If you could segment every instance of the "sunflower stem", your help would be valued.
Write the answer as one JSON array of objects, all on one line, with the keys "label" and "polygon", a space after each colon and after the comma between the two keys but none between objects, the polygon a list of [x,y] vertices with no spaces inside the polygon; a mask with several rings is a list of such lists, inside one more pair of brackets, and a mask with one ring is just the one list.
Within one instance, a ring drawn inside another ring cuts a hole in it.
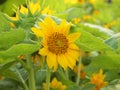
[{"label": "sunflower stem", "polygon": [[35,82],[34,75],[34,71],[31,58],[31,55],[26,55],[28,68],[30,69],[28,69],[29,77],[29,86],[30,90],[36,90]]},{"label": "sunflower stem", "polygon": [[80,70],[81,72],[80,68],[82,57],[82,51],[80,51],[79,59],[78,68],[78,72],[77,77],[76,84],[79,85],[80,79]]},{"label": "sunflower stem", "polygon": [[68,70],[67,68],[65,72],[66,77],[67,81],[69,78]]},{"label": "sunflower stem", "polygon": [[50,70],[48,66],[47,67],[47,71],[46,84],[46,90],[50,90]]}]

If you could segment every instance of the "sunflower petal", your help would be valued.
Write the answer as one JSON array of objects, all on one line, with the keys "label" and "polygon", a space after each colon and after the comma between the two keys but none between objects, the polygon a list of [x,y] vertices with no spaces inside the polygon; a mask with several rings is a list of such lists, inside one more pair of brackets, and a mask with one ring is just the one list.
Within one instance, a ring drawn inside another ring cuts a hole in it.
[{"label": "sunflower petal", "polygon": [[69,54],[69,56],[75,60],[79,60],[78,59],[80,52],[78,51],[69,49],[67,53]]},{"label": "sunflower petal", "polygon": [[79,51],[80,50],[78,46],[75,44],[73,43],[69,45],[69,47],[70,49]]},{"label": "sunflower petal", "polygon": [[45,48],[43,48],[39,50],[39,54],[43,56],[45,56],[49,53],[47,49]]},{"label": "sunflower petal", "polygon": [[69,43],[75,42],[80,36],[80,33],[73,33],[69,35],[68,36]]},{"label": "sunflower petal", "polygon": [[66,57],[69,62],[68,61],[69,64],[69,66],[72,70],[76,64],[76,60],[74,58],[70,57],[70,56],[67,52]]},{"label": "sunflower petal", "polygon": [[68,66],[67,58],[63,55],[58,55],[57,58],[57,60],[61,67],[62,66],[64,69],[65,70],[66,70]]},{"label": "sunflower petal", "polygon": [[63,32],[64,34],[68,34],[71,26],[71,23],[69,23],[67,24],[66,20],[62,20],[61,24],[59,26],[59,30],[58,28],[59,32]]},{"label": "sunflower petal", "polygon": [[52,54],[49,53],[46,60],[47,60],[47,63],[49,68],[53,68],[54,71],[56,71],[58,67],[57,58],[56,60],[56,55],[51,53]]},{"label": "sunflower petal", "polygon": [[34,27],[31,28],[31,29],[33,32],[37,37],[38,38],[41,36],[43,36],[41,30]]}]

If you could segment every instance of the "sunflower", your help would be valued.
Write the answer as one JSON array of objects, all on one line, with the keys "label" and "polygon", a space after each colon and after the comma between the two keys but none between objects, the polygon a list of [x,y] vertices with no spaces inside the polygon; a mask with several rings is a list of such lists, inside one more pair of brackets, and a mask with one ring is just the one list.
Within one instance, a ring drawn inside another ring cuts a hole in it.
[{"label": "sunflower", "polygon": [[[29,2],[28,6],[31,13],[34,14],[35,14],[35,13],[40,11],[40,3],[38,1],[37,3]],[[28,8],[27,8],[22,5],[21,5],[19,10],[16,11],[16,13],[15,17],[9,17],[13,20],[19,20],[19,14],[21,13],[27,15],[28,13]]]},{"label": "sunflower", "polygon": [[79,38],[80,34],[79,32],[70,34],[69,33],[71,25],[71,23],[67,23],[66,20],[62,20],[60,24],[58,26],[50,17],[46,17],[44,20],[44,22],[39,22],[40,29],[34,28],[33,26],[32,31],[37,35],[35,36],[40,37],[41,34],[43,36],[43,40],[42,42],[43,48],[39,50],[39,54],[40,54],[47,57],[46,60],[49,67],[49,68],[53,68],[55,71],[58,67],[58,65],[59,65],[64,68],[65,71],[67,67],[68,67],[72,69],[73,69],[76,64],[77,59],[78,61],[79,53],[79,48],[73,43]]},{"label": "sunflower", "polygon": [[[55,78],[54,77],[50,84],[50,88],[53,90],[65,90],[66,89],[66,85],[64,85],[59,81]],[[46,83],[43,83],[43,90],[46,90]]]},{"label": "sunflower", "polygon": [[47,7],[43,9],[41,13],[44,14],[52,15],[54,13],[53,9],[52,11],[48,5]]},{"label": "sunflower", "polygon": [[[40,3],[38,1],[37,3],[29,2],[28,6],[30,10],[31,13],[34,14],[35,14],[35,13],[40,11]],[[21,5],[20,12],[24,14],[28,14],[28,8],[25,7]]]},{"label": "sunflower", "polygon": [[109,83],[105,81],[104,82],[105,76],[103,73],[103,70],[101,68],[99,72],[100,73],[94,74],[93,75],[91,78],[91,83],[96,85],[97,86],[93,89],[96,90],[101,90],[99,89],[107,85]]}]

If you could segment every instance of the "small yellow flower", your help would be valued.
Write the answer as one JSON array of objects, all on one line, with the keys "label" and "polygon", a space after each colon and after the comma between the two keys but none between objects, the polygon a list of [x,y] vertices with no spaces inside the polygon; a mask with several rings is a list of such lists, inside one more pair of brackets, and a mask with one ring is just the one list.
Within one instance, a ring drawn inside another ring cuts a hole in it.
[{"label": "small yellow flower", "polygon": [[0,80],[2,80],[6,77],[1,76],[0,75]]},{"label": "small yellow flower", "polygon": [[24,14],[28,14],[28,8],[25,7],[21,5],[20,10],[19,9],[20,13]]},{"label": "small yellow flower", "polygon": [[74,18],[72,21],[76,24],[80,22],[82,20],[79,18]]},{"label": "small yellow flower", "polygon": [[84,4],[85,2],[85,0],[65,0],[65,3],[75,4],[78,3]]},{"label": "small yellow flower", "polygon": [[[59,80],[58,82],[56,78],[53,78],[53,79],[50,84],[50,88],[53,90],[65,90],[66,89],[66,85],[63,85]],[[46,90],[46,85],[47,84],[43,83],[43,90]]]},{"label": "small yellow flower", "polygon": [[96,85],[97,86],[93,89],[96,90],[101,90],[99,89],[107,85],[108,84],[105,80],[104,82],[105,76],[103,73],[103,72],[101,68],[98,74],[93,74],[93,76],[91,78],[91,83]]},{"label": "small yellow flower", "polygon": [[105,28],[109,29],[111,25],[109,23],[107,24],[104,25]]},{"label": "small yellow flower", "polygon": [[80,77],[81,79],[85,79],[86,75],[86,72],[84,70],[85,66],[82,64],[79,66],[75,66],[74,69],[75,74],[78,74],[78,68],[80,68]]},{"label": "small yellow flower", "polygon": [[[29,3],[28,7],[29,7],[31,13],[34,14],[35,14],[35,13],[40,11],[40,3],[38,1],[37,3],[29,2]],[[28,14],[28,8],[24,7],[24,6],[21,5],[20,12],[24,14]]]},{"label": "small yellow flower", "polygon": [[32,56],[32,60],[34,64],[39,66],[43,65],[43,60],[38,53],[36,55],[36,53]]},{"label": "small yellow flower", "polygon": [[117,24],[117,22],[115,20],[111,22],[110,25],[113,26]]},{"label": "small yellow flower", "polygon": [[85,2],[85,0],[78,0],[79,3],[84,4]]},{"label": "small yellow flower", "polygon": [[89,0],[90,3],[93,4],[98,0]]},{"label": "small yellow flower", "polygon": [[[64,70],[68,67],[72,69],[76,64],[77,59],[78,61],[79,53],[79,48],[73,43],[79,38],[80,34],[81,33],[75,33],[69,34],[70,29],[71,25],[71,23],[66,23],[66,20],[62,20],[61,24],[59,25],[56,24],[50,17],[46,17],[44,20],[44,22],[39,22],[39,26],[42,28],[38,29],[32,28],[32,30],[36,35],[37,37],[41,37],[38,35],[42,35],[43,37],[43,43],[42,41],[43,48],[39,50],[39,54],[41,54],[43,56],[47,56],[46,60],[49,67],[49,68],[53,68],[55,71],[58,67],[58,65],[62,66],[64,69]],[[38,33],[35,32],[37,31]]]},{"label": "small yellow flower", "polygon": [[[34,14],[35,14],[35,13],[40,11],[40,3],[38,1],[37,3],[29,2],[28,6],[30,10],[31,13]],[[19,13],[26,14],[27,16],[28,12],[28,8],[27,8],[22,5],[21,5],[19,10],[17,10],[16,15],[15,17],[9,17],[13,20],[19,20]]]},{"label": "small yellow flower", "polygon": [[97,10],[96,10],[94,12],[93,10],[93,15],[97,15],[101,12]]},{"label": "small yellow flower", "polygon": [[55,12],[52,10],[50,10],[49,6],[47,7],[42,10],[42,14],[46,14],[51,15]]},{"label": "small yellow flower", "polygon": [[87,20],[91,19],[91,16],[89,15],[85,15],[83,18],[83,20]]},{"label": "small yellow flower", "polygon": [[66,4],[67,3],[74,4],[78,3],[78,0],[64,0]]}]

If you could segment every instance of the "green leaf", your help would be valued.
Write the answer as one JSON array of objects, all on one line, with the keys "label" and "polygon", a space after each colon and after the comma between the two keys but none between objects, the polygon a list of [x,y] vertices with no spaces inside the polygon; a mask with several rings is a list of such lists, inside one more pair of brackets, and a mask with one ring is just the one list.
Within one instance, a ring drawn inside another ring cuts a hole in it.
[{"label": "green leaf", "polygon": [[74,18],[82,16],[84,13],[85,15],[85,11],[81,8],[73,7],[64,12],[68,14],[67,19],[68,20],[72,20]]},{"label": "green leaf", "polygon": [[39,50],[40,46],[37,44],[17,44],[13,46],[7,50],[3,51],[0,51],[1,58],[2,57],[17,57],[18,55],[22,55],[31,54],[36,51]]},{"label": "green leaf", "polygon": [[65,89],[68,90],[81,90],[80,87],[81,86],[71,86],[73,85],[69,86]]},{"label": "green leaf", "polygon": [[109,36],[111,36],[115,34],[115,32],[113,30],[107,29],[99,25],[94,24],[90,23],[84,23],[84,25],[80,24],[79,23],[79,27],[85,28],[83,29],[86,30],[94,35],[98,37],[107,38]]},{"label": "green leaf", "polygon": [[118,33],[114,35],[113,36],[106,40],[105,39],[105,43],[111,47],[111,48],[115,50],[118,49],[118,41],[120,38],[120,33]]},{"label": "green leaf", "polygon": [[13,80],[6,78],[8,79],[0,80],[0,90],[10,90],[8,89],[13,90],[24,90],[20,88],[22,87],[21,86],[20,83],[17,82]]},{"label": "green leaf", "polygon": [[20,42],[24,40],[25,36],[25,34],[24,30],[18,29],[15,29],[11,30],[7,32],[1,32],[0,35],[0,49],[5,49],[11,46]]},{"label": "green leaf", "polygon": [[80,90],[93,90],[95,86],[96,85],[91,84],[87,84],[83,86],[82,86]]},{"label": "green leaf", "polygon": [[9,69],[5,70],[0,69],[0,75],[5,77],[10,78],[17,81],[21,81],[20,80],[18,76],[14,71],[10,70]]},{"label": "green leaf", "polygon": [[18,6],[25,3],[25,0],[18,0],[20,1],[14,0],[6,0],[6,2],[0,5],[0,11],[1,11],[9,15],[13,15],[14,13],[15,5],[17,7]]},{"label": "green leaf", "polygon": [[8,69],[16,63],[16,61],[11,61],[13,62],[9,62],[1,66],[0,69],[4,70]]},{"label": "green leaf", "polygon": [[80,38],[76,41],[76,44],[82,49],[86,51],[95,50],[95,51],[98,50],[98,51],[101,50],[111,50],[103,41],[103,40],[95,36],[81,28],[76,28],[72,31],[76,31],[81,33],[81,34]]},{"label": "green leaf", "polygon": [[1,19],[0,26],[0,33],[3,31],[8,31],[10,28],[10,24],[9,23],[5,18],[3,14],[3,13],[0,12],[0,21]]},{"label": "green leaf", "polygon": [[120,65],[120,61],[119,63],[120,57],[120,56],[112,53],[109,53],[109,55],[101,55],[94,58],[89,66],[86,67],[85,70],[86,71],[88,75],[92,75],[94,73],[98,73],[100,69],[101,69],[105,70],[106,78],[109,82],[110,81],[112,80],[120,77],[119,73],[120,67],[119,69]]}]

